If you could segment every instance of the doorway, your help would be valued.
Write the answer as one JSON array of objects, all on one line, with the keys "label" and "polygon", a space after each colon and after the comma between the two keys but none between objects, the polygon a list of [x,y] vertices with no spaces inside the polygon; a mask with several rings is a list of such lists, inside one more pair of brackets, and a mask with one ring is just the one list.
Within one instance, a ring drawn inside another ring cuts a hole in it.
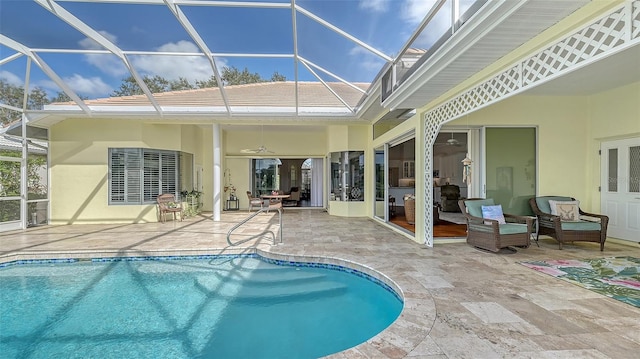
[{"label": "doorway", "polygon": [[415,178],[416,174],[415,161],[416,145],[415,132],[411,131],[374,149],[374,162],[375,166],[374,175],[375,188],[374,195],[374,206],[373,213],[374,217],[398,228],[411,235],[415,235]]},{"label": "doorway", "polygon": [[262,159],[253,159],[251,163],[252,167],[252,192],[256,195],[270,194],[271,192],[276,191],[292,196],[284,201],[284,205],[291,207],[323,207],[323,158],[264,158]]},{"label": "doorway", "polygon": [[636,242],[640,242],[640,137],[629,139],[603,142],[601,146],[601,212],[609,217],[607,234],[612,237]]},{"label": "doorway", "polygon": [[532,216],[533,213],[529,204],[529,199],[535,197],[537,188],[537,129],[533,127],[502,127],[498,128],[486,128],[484,141],[486,162],[484,174],[484,180],[485,198],[493,198],[496,204],[502,205],[503,211],[510,214]]}]

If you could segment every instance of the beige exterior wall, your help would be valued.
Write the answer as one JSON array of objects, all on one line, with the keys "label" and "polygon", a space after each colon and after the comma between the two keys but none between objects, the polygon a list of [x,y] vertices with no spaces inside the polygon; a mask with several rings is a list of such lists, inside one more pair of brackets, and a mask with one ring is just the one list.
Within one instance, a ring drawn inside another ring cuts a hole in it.
[{"label": "beige exterior wall", "polygon": [[202,164],[202,130],[198,127],[187,125],[150,125],[124,120],[101,120],[93,119],[85,120],[73,119],[58,123],[50,129],[51,195],[51,224],[97,223],[136,223],[157,221],[156,205],[108,205],[108,147],[148,148],[189,152],[194,154],[196,164]]},{"label": "beige exterior wall", "polygon": [[640,81],[636,83],[607,91],[589,97],[588,102],[589,132],[588,153],[592,154],[587,161],[588,177],[588,187],[591,193],[592,211],[600,212],[601,201],[600,192],[596,189],[601,185],[600,156],[592,155],[598,153],[602,142],[619,139],[635,137],[640,137]]}]

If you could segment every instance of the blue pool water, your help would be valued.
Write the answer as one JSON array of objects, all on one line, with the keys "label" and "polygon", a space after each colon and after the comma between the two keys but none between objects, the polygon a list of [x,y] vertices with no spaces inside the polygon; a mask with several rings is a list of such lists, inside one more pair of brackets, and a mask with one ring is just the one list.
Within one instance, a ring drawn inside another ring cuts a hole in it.
[{"label": "blue pool water", "polygon": [[381,283],[359,272],[336,266],[297,264],[262,259],[256,255],[235,257],[214,257],[202,259],[143,260],[123,259],[100,262],[85,261],[72,263],[13,265],[0,269],[0,352],[3,358],[314,358],[350,348],[371,338],[391,324],[398,317],[403,305],[397,294]]}]

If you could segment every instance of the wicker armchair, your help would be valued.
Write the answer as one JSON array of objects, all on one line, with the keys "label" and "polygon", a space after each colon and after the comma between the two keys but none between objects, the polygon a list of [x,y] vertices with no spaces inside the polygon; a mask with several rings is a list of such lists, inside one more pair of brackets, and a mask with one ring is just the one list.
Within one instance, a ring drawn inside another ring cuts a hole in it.
[{"label": "wicker armchair", "polygon": [[495,205],[494,199],[490,198],[488,199],[469,199],[459,200],[458,203],[461,211],[465,216],[467,224],[467,243],[475,247],[494,252],[499,252],[500,249],[514,246],[528,248],[530,244],[533,221],[533,217],[504,214],[506,223],[500,224],[498,220],[482,218],[482,206]]},{"label": "wicker armchair", "polygon": [[249,202],[249,211],[251,211],[254,207],[260,209],[262,209],[263,205],[263,200],[259,197],[254,197],[250,191],[246,191]]},{"label": "wicker armchair", "polygon": [[608,223],[609,218],[605,215],[595,214],[585,212],[579,209],[580,221],[562,221],[560,216],[551,214],[550,200],[561,201],[575,201],[573,197],[553,196],[532,197],[529,202],[533,212],[537,216],[538,224],[538,230],[537,235],[547,235],[558,241],[560,250],[565,242],[583,241],[600,243],[600,251],[603,251],[605,242]]},{"label": "wicker armchair", "polygon": [[166,214],[173,214],[174,222],[176,219],[176,214],[180,214],[180,221],[182,221],[184,216],[183,208],[181,202],[176,202],[174,194],[162,194],[157,197],[157,202],[159,210],[160,219],[164,224],[166,221]]}]

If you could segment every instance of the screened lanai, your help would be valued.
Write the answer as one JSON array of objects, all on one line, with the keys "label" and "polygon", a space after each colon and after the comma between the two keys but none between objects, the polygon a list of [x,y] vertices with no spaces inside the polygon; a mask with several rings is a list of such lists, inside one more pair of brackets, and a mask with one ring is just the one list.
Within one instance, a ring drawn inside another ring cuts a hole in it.
[{"label": "screened lanai", "polygon": [[[519,75],[502,75],[467,98],[457,97],[475,83],[457,87],[588,4],[587,0],[556,1],[416,0],[336,0],[212,1],[200,0],[56,0],[0,1],[0,137],[21,145],[19,158],[0,153],[0,163],[20,164],[21,191],[0,192],[0,200],[19,204],[19,213],[11,213],[1,225],[12,229],[47,223],[90,223],[101,220],[124,221],[149,220],[149,201],[141,200],[138,206],[118,206],[118,214],[109,215],[113,181],[108,155],[112,148],[151,148],[159,154],[171,150],[174,157],[186,152],[194,158],[189,182],[204,178],[207,208],[218,218],[223,206],[225,173],[232,167],[236,184],[250,159],[276,157],[294,159],[326,159],[333,153],[356,150],[364,152],[365,167],[374,167],[374,147],[398,141],[410,131],[418,141],[414,152],[416,193],[427,203],[433,203],[432,144],[443,125],[526,88]],[[31,143],[38,143],[49,155],[49,176],[55,196],[38,197],[38,207],[47,209],[32,222],[27,171]],[[532,88],[571,72],[584,84],[586,80],[607,78],[610,83],[634,80],[635,73],[623,79],[601,71],[584,76],[570,67],[546,70],[532,61],[518,69],[537,68]],[[375,177],[365,170],[363,202],[344,210],[346,214],[372,216],[376,200]],[[417,209],[416,240],[432,245],[430,205]],[[616,68],[631,68],[633,56],[617,57],[621,52],[608,42],[601,45],[609,59],[620,58]],[[565,84],[538,88],[541,93],[577,92]],[[70,192],[78,199],[62,206],[47,202]],[[469,156],[477,160],[482,153],[477,141]],[[412,129],[396,134],[411,119]],[[262,148],[270,150],[261,154],[244,150]],[[326,207],[332,196],[323,192]],[[469,126],[458,126],[454,131],[467,131]],[[92,186],[80,191],[75,184]],[[480,176],[480,168],[474,168],[473,175]]]},{"label": "screened lanai", "polygon": [[[331,1],[279,0],[267,2],[249,1],[170,1],[157,0],[129,1],[35,1],[0,1],[0,79],[4,88],[0,104],[3,136],[26,139],[33,129],[45,129],[65,119],[79,117],[131,117],[162,120],[178,118],[208,124],[212,116],[230,123],[246,121],[250,124],[265,120],[343,121],[368,123],[385,110],[380,104],[382,78],[386,76],[385,85],[393,87],[421,56],[465,14],[469,17],[485,1]],[[5,199],[16,202],[21,196],[7,194]],[[9,218],[23,217],[23,228],[27,217],[13,214]],[[261,82],[266,86],[247,86]]]}]

